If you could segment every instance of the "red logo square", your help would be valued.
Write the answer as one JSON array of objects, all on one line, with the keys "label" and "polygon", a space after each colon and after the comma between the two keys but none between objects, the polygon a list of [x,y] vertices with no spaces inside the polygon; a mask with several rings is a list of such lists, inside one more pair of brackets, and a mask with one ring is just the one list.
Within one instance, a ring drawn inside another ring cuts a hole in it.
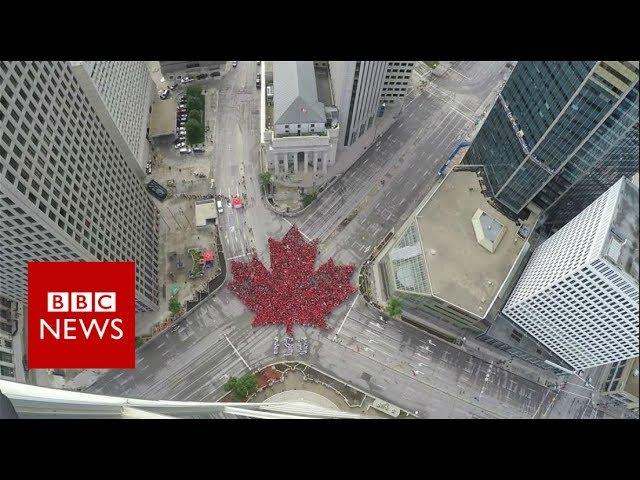
[{"label": "red logo square", "polygon": [[135,368],[135,262],[28,262],[28,368],[86,369],[91,368]]}]

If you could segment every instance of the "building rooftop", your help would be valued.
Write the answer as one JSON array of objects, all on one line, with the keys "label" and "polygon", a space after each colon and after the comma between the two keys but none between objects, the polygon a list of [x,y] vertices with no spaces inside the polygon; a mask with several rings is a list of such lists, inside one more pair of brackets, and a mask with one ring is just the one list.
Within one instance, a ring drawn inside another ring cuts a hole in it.
[{"label": "building rooftop", "polygon": [[203,227],[207,225],[207,220],[217,219],[217,211],[214,199],[206,201],[197,201],[195,204],[195,211],[196,227]]},{"label": "building rooftop", "polygon": [[[522,250],[525,241],[517,233],[520,227],[493,207],[482,193],[477,172],[454,170],[445,179],[430,198],[421,204],[414,221],[403,234],[390,253],[398,289],[420,294],[436,296],[483,319]],[[471,219],[480,208],[488,217],[487,222],[495,222],[503,227],[504,232],[502,240],[497,244],[493,253],[484,248],[478,241]],[[538,216],[532,212],[524,223],[532,230]]]},{"label": "building rooftop", "polygon": [[315,76],[317,88],[317,92],[318,100],[326,107],[334,105],[334,101],[332,97],[329,76],[329,72],[327,67],[315,66]]},{"label": "building rooftop", "polygon": [[323,105],[318,99],[315,69],[312,61],[285,62],[278,61],[273,62],[274,104],[273,113],[274,125],[310,123],[325,123],[326,119]]},{"label": "building rooftop", "polygon": [[169,135],[176,132],[176,117],[177,105],[175,99],[171,97],[165,100],[162,100],[156,95],[153,103],[149,127],[149,137],[154,138],[160,136]]},{"label": "building rooftop", "polygon": [[639,196],[638,187],[626,178],[621,178],[620,192],[613,216],[609,232],[603,246],[603,255],[610,261],[638,282],[639,278]]}]

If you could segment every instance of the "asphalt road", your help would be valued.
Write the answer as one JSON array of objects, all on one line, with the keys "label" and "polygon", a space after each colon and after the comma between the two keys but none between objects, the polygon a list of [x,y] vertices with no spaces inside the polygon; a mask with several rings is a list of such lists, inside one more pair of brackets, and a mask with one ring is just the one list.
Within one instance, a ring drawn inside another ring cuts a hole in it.
[{"label": "asphalt road", "polygon": [[[224,287],[213,298],[202,304],[183,322],[180,331],[163,333],[137,351],[137,369],[128,371],[110,371],[100,377],[87,391],[140,398],[209,401],[221,398],[226,378],[283,360],[302,360],[340,379],[424,418],[585,418],[603,416],[602,411],[591,408],[589,397],[566,389],[557,393],[441,340],[411,326],[388,318],[383,319],[358,295],[346,301],[330,315],[328,331],[296,327],[295,339],[308,338],[310,347],[308,355],[285,356],[282,346],[277,356],[273,351],[274,336],[281,340],[285,329],[274,327],[251,328],[252,314]],[[400,224],[437,181],[436,172],[456,144],[473,131],[475,115],[481,114],[502,76],[500,63],[466,62],[453,67],[463,75],[451,72],[427,85],[406,106],[400,118],[358,162],[321,197],[313,209],[296,220],[308,237],[321,239],[320,260],[333,256],[340,262],[362,263],[370,250],[392,228]],[[254,198],[243,211],[226,211],[221,220],[226,257],[243,257],[254,243],[261,259],[269,266],[266,244],[266,236],[282,237],[291,223],[268,210],[259,199],[258,171],[258,96],[253,83],[256,62],[239,62],[238,68],[221,80],[215,142],[214,167],[219,191],[236,188]],[[357,212],[349,225],[338,227],[356,208]],[[239,172],[244,162],[245,183]]]}]

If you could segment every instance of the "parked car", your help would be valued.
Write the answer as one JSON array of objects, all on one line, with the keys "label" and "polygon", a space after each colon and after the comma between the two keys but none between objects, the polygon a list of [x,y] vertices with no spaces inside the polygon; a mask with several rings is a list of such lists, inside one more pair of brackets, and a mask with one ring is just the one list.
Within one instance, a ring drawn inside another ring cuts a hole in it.
[{"label": "parked car", "polygon": [[166,89],[159,92],[159,97],[163,100],[169,97],[170,90]]},{"label": "parked car", "polygon": [[182,78],[181,81],[182,84],[186,84],[194,81],[194,79],[190,77],[187,76]]},{"label": "parked car", "polygon": [[201,147],[194,147],[193,150],[194,153],[205,153],[205,148]]},{"label": "parked car", "polygon": [[191,148],[187,147],[183,148],[181,148],[179,152],[181,154],[188,154],[192,153],[193,150]]},{"label": "parked car", "polygon": [[208,75],[206,74],[200,74],[196,76],[196,78],[202,80],[200,79],[204,79],[208,77]]},{"label": "parked car", "polygon": [[164,200],[167,196],[167,190],[154,180],[152,180],[146,184],[146,187],[149,192],[160,201]]},{"label": "parked car", "polygon": [[258,73],[256,77],[256,88],[259,89],[261,88],[261,82],[260,73]]},{"label": "parked car", "polygon": [[146,165],[146,172],[147,174],[151,174],[152,172],[152,167],[151,162],[148,162]]},{"label": "parked car", "polygon": [[219,213],[223,213],[224,211],[222,203],[219,199],[216,203],[217,207],[218,214]]},{"label": "parked car", "polygon": [[175,83],[171,85],[170,84],[168,88],[171,90],[174,90],[178,85],[179,84]]},{"label": "parked car", "polygon": [[180,101],[186,101],[186,94],[182,94],[179,98]]},{"label": "parked car", "polygon": [[232,63],[232,67],[235,67],[233,68],[237,67],[238,63],[237,61],[233,61]]},{"label": "parked car", "polygon": [[186,147],[186,143],[183,141],[181,141],[175,145],[175,149],[180,149]]},{"label": "parked car", "polygon": [[261,61],[257,61],[256,63],[257,65],[261,65]]}]

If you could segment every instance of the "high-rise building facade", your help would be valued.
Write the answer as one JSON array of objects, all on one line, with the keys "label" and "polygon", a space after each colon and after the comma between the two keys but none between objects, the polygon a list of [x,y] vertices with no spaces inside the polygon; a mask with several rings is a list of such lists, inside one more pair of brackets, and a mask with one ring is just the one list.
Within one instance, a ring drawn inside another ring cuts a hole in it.
[{"label": "high-rise building facade", "polygon": [[339,146],[350,146],[372,126],[380,105],[380,100],[388,62],[382,61],[330,61],[330,71],[336,105],[339,112],[340,134]]},{"label": "high-rise building facade", "polygon": [[547,212],[548,222],[560,226],[575,216],[623,175],[630,175],[638,170],[638,62],[599,61],[545,62],[518,62],[463,161],[464,165],[484,165],[493,196],[511,211],[518,213],[531,202]]},{"label": "high-rise building facade", "polygon": [[534,252],[503,310],[504,314],[574,368],[583,369],[627,359],[638,355],[638,334],[639,297],[638,278],[639,265],[638,256],[638,219],[639,201],[638,188],[626,178],[621,178],[592,204],[543,243]]},{"label": "high-rise building facade", "polygon": [[385,103],[391,106],[402,102],[409,89],[410,80],[413,70],[415,61],[407,61],[395,62],[387,62],[386,72],[381,93],[381,102]]},{"label": "high-rise building facade", "polygon": [[16,303],[0,296],[0,379],[15,380],[15,365],[16,361],[13,349],[13,336],[15,325],[14,317],[15,313],[12,308]]},{"label": "high-rise building facade", "polygon": [[93,99],[94,108],[106,127],[110,127],[112,136],[122,144],[122,148],[130,150],[131,156],[126,157],[135,159],[134,167],[141,176],[149,159],[148,124],[152,101],[156,93],[146,61],[85,61],[83,62],[71,62],[75,75],[88,97],[101,97]]},{"label": "high-rise building facade", "polygon": [[[115,78],[121,89],[128,90],[120,71],[136,72],[111,62],[115,72],[105,72],[108,66],[95,62],[90,70],[78,62],[26,61],[2,61],[0,65],[0,294],[15,301],[26,302],[26,266],[28,261],[49,260],[136,260],[136,306],[138,310],[154,310],[158,304],[158,211],[147,192],[135,165],[134,150],[139,143],[133,137],[132,131],[143,132],[148,116],[124,111],[126,103],[109,97],[117,91],[100,78]],[[144,81],[137,78],[130,78],[132,88],[140,87]],[[86,84],[87,78],[95,78],[97,83],[89,89]],[[102,119],[111,117],[109,126]]]}]

